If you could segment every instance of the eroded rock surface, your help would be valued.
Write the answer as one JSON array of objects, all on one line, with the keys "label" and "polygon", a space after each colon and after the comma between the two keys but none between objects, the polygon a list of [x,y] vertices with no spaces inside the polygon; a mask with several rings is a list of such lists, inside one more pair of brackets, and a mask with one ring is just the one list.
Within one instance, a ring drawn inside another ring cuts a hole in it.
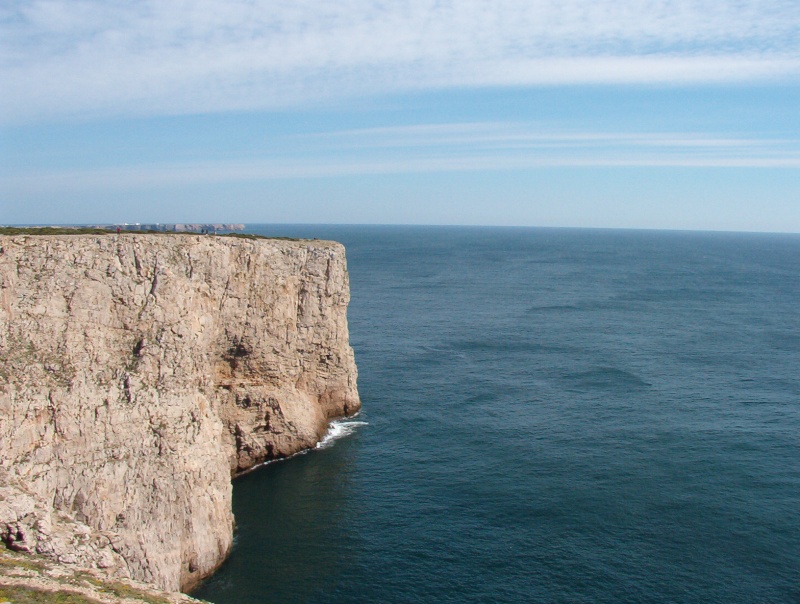
[{"label": "eroded rock surface", "polygon": [[61,562],[103,569],[109,574],[143,581],[170,590],[185,589],[214,570],[228,552],[232,541],[231,475],[271,458],[285,456],[314,445],[324,433],[330,419],[357,412],[356,370],[346,322],[349,287],[343,246],[333,242],[260,240],[190,235],[123,235],[0,236],[0,537],[11,549],[41,553]]}]

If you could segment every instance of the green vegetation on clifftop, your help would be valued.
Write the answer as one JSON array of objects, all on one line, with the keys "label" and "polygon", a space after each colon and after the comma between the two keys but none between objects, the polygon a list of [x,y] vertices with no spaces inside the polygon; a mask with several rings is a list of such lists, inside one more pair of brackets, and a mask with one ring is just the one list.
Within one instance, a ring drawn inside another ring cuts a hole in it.
[{"label": "green vegetation on clifftop", "polygon": [[0,604],[113,604],[124,603],[151,604],[172,604],[176,602],[203,602],[191,598],[183,594],[166,594],[154,588],[150,590],[121,581],[101,579],[93,573],[58,564],[52,561],[36,555],[13,552],[0,546]]}]

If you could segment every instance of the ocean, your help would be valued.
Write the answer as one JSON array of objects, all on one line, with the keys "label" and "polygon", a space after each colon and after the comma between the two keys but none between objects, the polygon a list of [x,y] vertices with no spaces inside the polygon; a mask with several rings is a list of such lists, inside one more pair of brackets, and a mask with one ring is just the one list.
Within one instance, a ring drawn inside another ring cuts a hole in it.
[{"label": "ocean", "polygon": [[335,239],[346,245],[351,284],[350,333],[358,367],[363,413],[335,425],[335,433],[318,449],[259,469],[234,481],[235,547],[225,565],[194,594],[217,604],[555,602],[595,603],[800,602],[800,235],[512,228],[251,225],[248,230],[267,235]]}]

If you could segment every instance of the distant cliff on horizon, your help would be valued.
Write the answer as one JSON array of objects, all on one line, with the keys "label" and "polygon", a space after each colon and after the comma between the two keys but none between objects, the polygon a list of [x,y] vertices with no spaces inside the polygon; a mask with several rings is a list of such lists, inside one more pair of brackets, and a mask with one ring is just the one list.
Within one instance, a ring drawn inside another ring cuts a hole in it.
[{"label": "distant cliff on horizon", "polygon": [[97,569],[113,577],[127,577],[169,590],[188,589],[217,568],[232,544],[231,477],[266,460],[290,455],[318,443],[331,419],[355,413],[360,407],[346,315],[350,290],[343,246],[333,242],[202,237],[197,235],[76,235],[0,235],[0,539],[12,550],[38,553],[61,563]]},{"label": "distant cliff on horizon", "polygon": [[123,223],[125,224],[104,225],[95,225],[95,228],[102,228],[110,230],[114,230],[118,227],[122,230],[126,230],[168,232],[183,232],[198,233],[205,232],[209,233],[218,232],[229,232],[242,231],[246,228],[244,224],[236,223],[183,223],[163,224],[159,223],[139,224],[140,223],[133,224]]}]

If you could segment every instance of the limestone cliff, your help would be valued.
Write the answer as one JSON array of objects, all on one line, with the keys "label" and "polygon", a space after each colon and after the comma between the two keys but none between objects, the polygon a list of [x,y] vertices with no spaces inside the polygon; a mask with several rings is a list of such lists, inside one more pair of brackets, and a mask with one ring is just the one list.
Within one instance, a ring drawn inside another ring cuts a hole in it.
[{"label": "limestone cliff", "polygon": [[185,589],[214,570],[226,555],[232,542],[231,476],[267,459],[289,455],[317,443],[331,418],[351,414],[360,408],[346,318],[349,289],[343,246],[334,242],[269,240],[203,236],[124,234],[120,235],[0,236],[0,537],[12,549],[38,552],[61,562],[106,569],[109,574],[147,582],[170,590]]}]

